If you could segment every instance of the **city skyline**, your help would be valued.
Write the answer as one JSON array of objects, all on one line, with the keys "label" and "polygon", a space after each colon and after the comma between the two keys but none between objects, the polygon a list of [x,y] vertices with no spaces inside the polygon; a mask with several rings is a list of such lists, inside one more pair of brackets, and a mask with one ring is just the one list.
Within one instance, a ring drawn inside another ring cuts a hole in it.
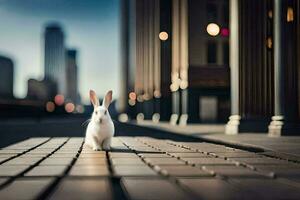
[{"label": "city skyline", "polygon": [[[88,90],[91,88],[95,89],[101,97],[108,89],[114,89],[114,97],[118,96],[119,74],[119,18],[118,7],[119,1],[117,0],[107,2],[90,0],[83,3],[79,1],[70,1],[66,0],[61,2],[58,7],[43,4],[36,1],[31,1],[26,4],[18,1],[3,1],[0,5],[0,22],[2,26],[0,42],[2,44],[0,48],[0,54],[10,58],[14,61],[15,70],[14,85],[14,95],[18,98],[25,98],[27,90],[27,79],[34,78],[40,81],[44,76],[44,67],[43,36],[45,25],[51,22],[58,22],[61,24],[66,36],[66,46],[73,49],[77,49],[81,52],[78,57],[79,75],[79,93],[83,98],[83,103],[89,103],[88,96]],[[35,13],[31,12],[33,8],[40,12]],[[109,84],[102,84],[99,82],[109,82]],[[43,10],[47,10],[47,12],[41,12]]]}]

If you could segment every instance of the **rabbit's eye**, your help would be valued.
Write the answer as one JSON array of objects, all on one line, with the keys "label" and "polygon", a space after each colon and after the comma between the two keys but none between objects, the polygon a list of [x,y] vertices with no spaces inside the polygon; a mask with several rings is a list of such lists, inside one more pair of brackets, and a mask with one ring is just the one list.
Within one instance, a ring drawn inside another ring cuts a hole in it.
[{"label": "rabbit's eye", "polygon": [[96,116],[98,113],[96,110],[95,112]]},{"label": "rabbit's eye", "polygon": [[104,114],[106,115],[107,114],[107,110],[105,110]]}]

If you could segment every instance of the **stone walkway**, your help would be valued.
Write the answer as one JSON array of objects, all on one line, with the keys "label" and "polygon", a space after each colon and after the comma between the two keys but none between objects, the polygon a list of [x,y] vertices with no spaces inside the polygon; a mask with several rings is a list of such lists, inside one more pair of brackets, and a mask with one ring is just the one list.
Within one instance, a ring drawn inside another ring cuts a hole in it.
[{"label": "stone walkway", "polygon": [[162,130],[172,133],[182,135],[195,137],[203,139],[207,141],[218,143],[243,147],[248,148],[258,149],[258,151],[264,151],[264,153],[270,156],[274,156],[295,161],[300,162],[300,136],[289,136],[273,137],[269,137],[267,133],[242,133],[235,135],[224,135],[225,126],[220,124],[190,124],[184,127],[170,125],[169,123],[154,123],[151,121],[144,121],[137,124],[144,127]]},{"label": "stone walkway", "polygon": [[0,199],[117,199],[255,199],[300,199],[300,163],[272,157],[262,154],[207,142],[186,142],[158,139],[147,137],[114,137],[112,143],[112,150],[95,152],[83,145],[83,138],[32,138],[12,145],[0,150]]}]

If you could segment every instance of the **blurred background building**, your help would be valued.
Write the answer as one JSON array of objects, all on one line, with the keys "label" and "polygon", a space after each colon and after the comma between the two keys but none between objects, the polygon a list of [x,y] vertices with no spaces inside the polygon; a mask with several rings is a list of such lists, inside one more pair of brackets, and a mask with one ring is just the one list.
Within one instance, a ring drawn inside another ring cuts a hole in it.
[{"label": "blurred background building", "polygon": [[186,122],[225,122],[230,115],[226,128],[226,133],[231,134],[242,132],[268,132],[272,135],[295,134],[300,130],[299,121],[300,117],[299,104],[299,86],[300,18],[298,14],[300,9],[300,1],[292,0],[285,1],[257,0],[226,0],[222,1],[172,0],[157,1],[141,0],[125,0],[122,7],[123,23],[122,35],[123,39],[123,85],[128,86],[121,98],[126,112],[133,118],[149,119],[161,116],[160,120],[170,120],[171,124],[186,124]]},{"label": "blurred background building", "polygon": [[14,77],[14,68],[13,61],[9,58],[2,56],[0,56],[0,99],[13,99],[13,95]]},{"label": "blurred background building", "polygon": [[57,92],[57,86],[55,82],[53,81],[44,79],[44,80],[29,79],[28,82],[28,84],[27,99],[41,101],[45,102],[49,100],[53,99]]},{"label": "blurred background building", "polygon": [[45,44],[44,42],[45,47],[44,49],[45,79],[46,80],[54,81],[57,85],[58,91],[59,94],[66,95],[67,91],[67,79],[66,72],[67,74],[66,68],[65,49],[64,34],[59,24],[54,23],[47,25],[47,26],[45,30],[44,39]]},{"label": "blurred background building", "polygon": [[74,49],[67,49],[66,52],[66,80],[67,86],[66,95],[67,101],[70,101],[74,103],[80,103],[80,97],[78,91],[78,72],[76,59],[77,51]]},{"label": "blurred background building", "polygon": [[[228,18],[228,12],[229,6],[228,1],[208,1],[184,0],[180,1],[174,0],[157,1],[139,0],[125,0],[123,4],[123,53],[123,62],[125,71],[122,75],[124,76],[122,84],[126,85],[126,93],[123,93],[122,101],[126,102],[126,109],[132,118],[136,118],[139,113],[143,113],[145,119],[160,116],[161,120],[174,120],[185,124],[187,120],[191,122],[225,122],[230,114],[229,65],[229,48],[228,39],[229,35]],[[214,34],[207,31],[207,23],[218,29],[218,33]]]}]

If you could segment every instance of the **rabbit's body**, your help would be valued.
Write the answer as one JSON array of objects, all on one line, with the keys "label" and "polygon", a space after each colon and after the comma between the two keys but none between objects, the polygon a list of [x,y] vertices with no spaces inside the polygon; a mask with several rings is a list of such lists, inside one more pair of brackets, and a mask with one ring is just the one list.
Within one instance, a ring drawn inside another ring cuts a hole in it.
[{"label": "rabbit's body", "polygon": [[106,150],[110,149],[110,141],[114,134],[114,125],[108,111],[108,107],[111,102],[112,98],[112,93],[110,90],[106,95],[102,105],[100,107],[98,98],[96,96],[95,92],[91,90],[90,93],[91,102],[93,103],[94,107],[94,111],[90,122],[89,123],[86,131],[85,144],[93,149],[93,150],[98,151],[96,150],[106,149]]},{"label": "rabbit's body", "polygon": [[95,150],[108,149],[106,150],[110,149],[110,140],[113,136],[114,134],[114,125],[112,122],[108,122],[104,124],[98,124],[92,121],[88,124],[88,126],[86,132],[86,136],[85,143],[89,146]]}]

